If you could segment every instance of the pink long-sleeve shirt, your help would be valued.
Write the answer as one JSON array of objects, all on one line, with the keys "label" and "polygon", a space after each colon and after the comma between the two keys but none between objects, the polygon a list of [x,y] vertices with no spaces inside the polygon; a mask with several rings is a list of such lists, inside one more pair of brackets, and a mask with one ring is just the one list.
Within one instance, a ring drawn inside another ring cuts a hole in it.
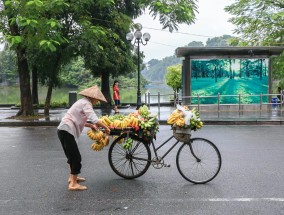
[{"label": "pink long-sleeve shirt", "polygon": [[72,105],[65,115],[62,119],[58,127],[56,127],[60,130],[64,130],[74,136],[76,142],[78,142],[78,139],[84,128],[87,121],[88,120],[93,123],[97,123],[99,119],[93,109],[93,106],[91,102],[88,98],[84,97],[84,98],[80,99]]}]

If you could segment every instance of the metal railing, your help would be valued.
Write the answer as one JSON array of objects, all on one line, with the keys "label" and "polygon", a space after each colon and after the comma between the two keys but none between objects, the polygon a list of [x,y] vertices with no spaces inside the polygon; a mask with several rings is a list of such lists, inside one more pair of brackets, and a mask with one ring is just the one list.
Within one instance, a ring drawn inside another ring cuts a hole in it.
[{"label": "metal railing", "polygon": [[[158,106],[158,110],[160,113],[160,107],[165,104],[167,105],[171,104],[175,107],[178,103],[182,103],[182,101],[192,101],[184,104],[192,107],[196,107],[200,111],[202,107],[215,107],[216,111],[220,112],[222,108],[221,107],[227,106],[233,107],[237,107],[238,112],[247,110],[249,106],[254,106],[258,108],[254,110],[260,111],[264,110],[274,110],[279,109],[282,113],[283,99],[283,92],[280,94],[246,94],[224,95],[218,93],[218,95],[206,96],[182,96],[178,93],[168,94],[162,94],[159,92],[156,94],[152,94],[148,91],[145,95],[145,103],[149,108],[153,105]],[[229,98],[228,100],[232,99],[238,102],[232,103],[227,103],[223,101],[227,99],[225,98]],[[209,103],[203,102],[207,99],[215,100],[215,103]],[[173,100],[170,100],[170,96],[174,98]],[[276,97],[280,97],[280,101],[278,98]],[[255,102],[249,102],[253,100]],[[153,100],[156,102],[151,102]]]}]

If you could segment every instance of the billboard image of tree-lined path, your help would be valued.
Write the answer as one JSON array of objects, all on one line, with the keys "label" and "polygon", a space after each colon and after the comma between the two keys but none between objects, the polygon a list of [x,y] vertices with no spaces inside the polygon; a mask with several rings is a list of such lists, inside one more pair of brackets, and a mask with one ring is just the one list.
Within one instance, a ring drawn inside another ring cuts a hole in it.
[{"label": "billboard image of tree-lined path", "polygon": [[[235,104],[239,103],[239,94],[241,99],[240,102],[243,104],[251,104],[260,102],[260,94],[268,94],[268,59],[212,59],[210,60],[192,60],[191,65],[191,96],[206,96],[198,100],[202,104],[216,104],[218,100],[217,96],[220,92],[220,104]],[[262,102],[267,102],[267,96],[263,96]],[[197,103],[198,99],[193,97],[192,103]]]}]

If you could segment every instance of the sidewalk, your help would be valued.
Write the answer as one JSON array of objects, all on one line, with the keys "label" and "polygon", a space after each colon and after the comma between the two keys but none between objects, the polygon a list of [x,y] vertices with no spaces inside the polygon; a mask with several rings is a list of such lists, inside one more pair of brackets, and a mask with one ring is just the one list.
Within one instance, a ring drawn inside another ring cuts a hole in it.
[{"label": "sidewalk", "polygon": [[[244,112],[241,113],[237,112],[200,112],[201,120],[207,125],[245,125],[249,124],[254,125],[284,125],[284,110],[278,110],[275,110],[263,112],[256,111]],[[49,117],[42,118],[34,120],[28,120],[8,119],[11,117],[15,116],[19,109],[14,109],[10,107],[0,107],[0,127],[21,126],[57,126],[64,115],[68,109],[63,108],[59,109],[51,109]],[[171,114],[170,113],[176,108],[172,107],[162,107],[159,109],[155,106],[150,108],[150,113],[157,114],[161,124],[166,124],[167,117]],[[114,111],[111,109],[94,109],[98,116],[105,115],[113,115]],[[126,115],[136,110],[136,106],[129,106],[129,107],[119,109],[120,113]],[[36,114],[43,115],[43,109],[38,109],[40,110],[36,110]]]}]

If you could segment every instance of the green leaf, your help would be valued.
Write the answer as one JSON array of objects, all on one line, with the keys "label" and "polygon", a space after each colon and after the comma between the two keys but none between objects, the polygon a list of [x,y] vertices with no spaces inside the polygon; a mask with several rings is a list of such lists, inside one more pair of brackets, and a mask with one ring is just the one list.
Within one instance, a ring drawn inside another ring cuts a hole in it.
[{"label": "green leaf", "polygon": [[26,3],[26,6],[31,6],[35,4],[35,2],[34,1],[30,1]]},{"label": "green leaf", "polygon": [[41,7],[43,6],[43,2],[39,0],[34,0],[36,5],[36,6]]},{"label": "green leaf", "polygon": [[57,23],[57,22],[52,21],[51,23],[50,21],[50,26],[53,27],[55,27]]},{"label": "green leaf", "polygon": [[20,36],[15,36],[14,39],[15,43],[19,44],[20,43],[22,42],[22,37]]},{"label": "green leaf", "polygon": [[51,43],[50,42],[48,46],[51,51],[54,52],[57,50],[55,46]]},{"label": "green leaf", "polygon": [[4,5],[7,6],[11,5],[11,1],[6,1],[5,0]]},{"label": "green leaf", "polygon": [[41,40],[43,41],[40,41],[39,45],[40,43],[40,46],[44,46],[45,45],[47,41],[45,40]]}]

